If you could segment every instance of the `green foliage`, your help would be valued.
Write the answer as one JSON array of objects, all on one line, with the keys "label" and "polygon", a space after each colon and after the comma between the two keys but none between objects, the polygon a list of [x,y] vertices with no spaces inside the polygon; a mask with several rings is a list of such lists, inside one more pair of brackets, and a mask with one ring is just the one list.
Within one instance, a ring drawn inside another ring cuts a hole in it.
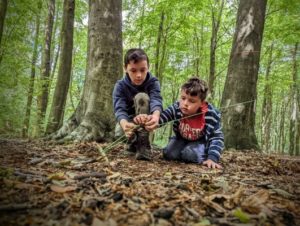
[{"label": "green foliage", "polygon": [[19,135],[22,127],[22,123],[26,105],[27,89],[29,82],[31,62],[31,57],[33,46],[35,22],[35,16],[38,11],[36,1],[23,1],[18,0],[14,1],[8,1],[8,6],[4,24],[4,28],[1,46],[0,77],[0,98],[1,102],[0,113],[0,133],[10,135]]},{"label": "green foliage", "polygon": [[[196,74],[208,81],[210,61],[210,41],[212,33],[212,12],[218,13],[220,8],[218,2],[211,0],[198,1],[156,0],[124,0],[123,5],[123,43],[124,53],[128,48],[139,47],[144,48],[150,59],[150,72],[155,73],[155,63],[157,62],[162,78],[162,92],[165,108],[177,100],[181,84],[189,77]],[[9,2],[1,46],[2,57],[0,61],[0,134],[19,135],[21,130],[25,112],[30,75],[35,30],[36,16],[39,11],[36,2],[31,0],[26,1],[14,0]],[[272,91],[273,113],[272,137],[276,140],[279,118],[278,113],[282,104],[286,104],[286,114],[289,114],[289,101],[284,99],[288,95],[292,83],[292,51],[296,42],[300,41],[300,25],[299,21],[300,7],[300,2],[291,0],[270,0],[268,3],[261,54],[259,76],[257,84],[256,123],[256,130],[259,141],[261,136],[262,118],[262,105],[266,84],[270,84]],[[87,55],[88,2],[84,0],[77,0],[75,8],[74,43],[72,73],[72,80],[65,110],[65,120],[71,115],[79,102],[84,85]],[[225,1],[218,37],[216,53],[216,65],[215,98],[212,103],[219,107],[222,96],[227,70],[235,27],[238,1]],[[60,34],[63,4],[63,0],[56,0],[55,32],[52,45],[52,70],[60,39]],[[41,53],[44,40],[47,5],[44,0],[41,12],[41,27],[39,40],[36,76],[40,75]],[[158,129],[155,142],[163,147],[167,142],[171,129]],[[35,120],[36,106],[36,98],[39,91],[37,79],[35,86],[32,108],[31,130]],[[273,42],[274,46],[273,55],[269,81],[265,78],[268,62],[270,47]],[[55,85],[58,67],[57,63],[51,87],[48,106],[51,106],[52,96]],[[162,14],[164,15],[163,28],[160,44],[157,43]],[[288,135],[288,123],[289,117],[285,117],[285,134]],[[275,149],[274,141],[271,149]],[[157,57],[157,49],[159,49],[159,54]],[[297,60],[299,66],[299,56]]]},{"label": "green foliage", "polygon": [[[279,120],[278,110],[275,109],[281,109],[281,105],[285,105],[285,115],[286,130],[285,134],[288,135],[289,121],[289,103],[290,105],[289,96],[292,83],[293,85],[292,76],[292,51],[296,42],[300,39],[299,15],[300,13],[300,3],[296,1],[273,1],[268,1],[268,6],[264,31],[264,36],[261,54],[260,68],[257,88],[258,98],[256,115],[257,121],[256,132],[259,139],[261,136],[261,128],[264,124],[261,114],[262,110],[262,104],[264,93],[264,88],[267,83],[271,86],[272,92],[273,112],[273,122],[271,134],[272,139],[272,150],[267,150],[270,152],[276,148],[275,144],[278,140]],[[265,79],[266,70],[269,58],[269,54],[271,43],[274,43],[273,55],[270,73],[270,77],[268,83]]]}]

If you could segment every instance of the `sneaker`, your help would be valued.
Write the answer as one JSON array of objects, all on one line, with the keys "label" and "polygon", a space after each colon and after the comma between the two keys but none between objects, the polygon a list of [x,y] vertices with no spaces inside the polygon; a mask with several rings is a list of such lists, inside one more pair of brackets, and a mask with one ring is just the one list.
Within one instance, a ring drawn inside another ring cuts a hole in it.
[{"label": "sneaker", "polygon": [[152,159],[152,152],[150,143],[149,138],[149,132],[146,131],[146,130],[142,130],[137,132],[137,136],[136,151],[136,159],[139,160],[148,160],[148,161]]}]

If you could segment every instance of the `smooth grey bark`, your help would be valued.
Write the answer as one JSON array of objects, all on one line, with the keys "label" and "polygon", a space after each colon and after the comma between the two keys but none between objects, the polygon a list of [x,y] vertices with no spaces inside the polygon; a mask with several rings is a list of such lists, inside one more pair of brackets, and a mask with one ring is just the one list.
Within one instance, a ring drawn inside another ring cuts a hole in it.
[{"label": "smooth grey bark", "polygon": [[216,16],[215,10],[219,7],[213,6],[211,6],[212,18],[212,32],[210,46],[210,64],[209,77],[209,81],[208,83],[211,95],[212,100],[214,100],[215,93],[214,86],[215,81],[216,77],[216,72],[215,74],[216,67],[215,69],[216,61],[216,53],[218,41],[218,34],[221,22],[221,19],[224,6],[224,0],[222,0],[220,4],[221,4],[219,10],[218,14]]},{"label": "smooth grey bark", "polygon": [[262,150],[269,152],[270,152],[271,142],[271,135],[272,115],[272,88],[270,83],[269,83],[271,75],[270,75],[272,63],[273,61],[273,54],[274,42],[271,43],[269,50],[269,56],[268,60],[267,65],[265,80],[264,95],[262,109],[262,135],[261,142]]},{"label": "smooth grey bark", "polygon": [[55,73],[58,61],[60,55],[61,47],[61,43],[59,42],[54,56],[53,65],[51,69],[50,81],[49,86],[49,90],[51,86],[51,82],[52,82],[55,75]]},{"label": "smooth grey bark", "polygon": [[58,62],[59,57],[61,49],[61,33],[60,35],[61,29],[58,29],[58,26],[62,20],[59,15],[60,15],[60,12],[64,10],[62,9],[61,11],[60,7],[60,4],[56,4],[57,7],[55,7],[55,13],[53,29],[53,35],[51,47],[50,58],[50,72],[51,70],[48,88],[48,92],[50,93],[52,85],[52,82],[54,78],[56,73],[56,69]]},{"label": "smooth grey bark", "polygon": [[88,50],[86,74],[86,78],[83,93],[80,102],[71,118],[51,137],[55,139],[82,141],[89,141],[93,140],[100,141],[110,140],[112,138],[115,124],[112,102],[112,93],[114,85],[118,78],[122,77],[122,20],[121,16],[122,8],[122,0],[103,0],[95,1],[89,0],[89,7],[88,40]]},{"label": "smooth grey bark", "polygon": [[[258,150],[259,148],[255,132],[255,116],[256,114],[255,107],[257,96],[256,90],[260,57],[261,46],[263,35],[266,6],[267,0],[241,0],[239,4],[236,24],[236,28],[229,63],[228,70],[221,103],[223,110],[223,127],[225,139],[225,147],[243,150],[244,149],[254,149]],[[228,107],[232,105],[235,107]]]},{"label": "smooth grey bark", "polygon": [[[293,58],[292,80],[293,82],[291,86],[291,113],[290,117],[289,134],[289,153],[290,155],[294,155],[296,154],[297,139],[299,142],[299,138],[300,134],[298,134],[298,125],[300,122],[299,118],[300,118],[299,113],[300,115],[299,105],[298,107],[299,100],[297,100],[299,87],[297,85],[297,59],[298,43],[296,43],[294,49],[292,58]],[[300,150],[297,150],[298,154]]]},{"label": "smooth grey bark", "polygon": [[142,48],[142,44],[143,36],[144,35],[143,32],[144,22],[145,6],[145,0],[142,0],[141,20],[140,27],[140,31],[139,44],[139,48]]},{"label": "smooth grey bark", "polygon": [[51,65],[49,64],[51,63],[50,59],[51,51],[52,35],[54,18],[55,8],[55,0],[49,0],[48,3],[48,14],[46,22],[45,33],[45,41],[42,56],[41,71],[40,86],[41,84],[40,94],[38,95],[37,116],[36,135],[38,136],[42,135],[44,128],[44,122],[46,110],[47,109],[49,89],[49,81]]},{"label": "smooth grey bark", "polygon": [[60,62],[58,72],[58,76],[54,94],[48,122],[46,132],[46,134],[52,133],[61,127],[63,119],[65,106],[70,82],[71,71],[72,65],[73,41],[74,20],[75,6],[75,0],[64,0],[63,19],[62,23],[61,36],[61,47]]},{"label": "smooth grey bark", "polygon": [[164,11],[162,11],[161,14],[161,18],[158,31],[157,37],[156,48],[155,57],[155,61],[154,68],[155,74],[158,78],[161,85],[162,80],[159,76],[160,58],[161,58],[160,54],[161,46],[161,40],[163,36],[164,29],[165,15]]},{"label": "smooth grey bark", "polygon": [[285,152],[286,136],[285,129],[285,125],[286,109],[286,105],[288,102],[288,97],[284,97],[283,101],[281,103],[280,115],[279,132],[279,149],[282,154],[286,153]]},{"label": "smooth grey bark", "polygon": [[36,71],[36,64],[38,53],[37,49],[38,47],[38,42],[40,26],[40,10],[42,7],[42,3],[43,2],[39,1],[38,11],[36,17],[35,36],[34,41],[34,45],[31,63],[31,73],[29,85],[27,100],[25,116],[23,123],[22,133],[22,137],[26,137],[28,136],[29,122],[30,122],[31,108],[33,96],[34,86]]},{"label": "smooth grey bark", "polygon": [[[200,49],[199,36],[198,36],[196,28],[195,29],[193,36],[193,40],[194,52],[193,51],[194,55],[193,57],[194,59],[193,63],[195,74],[195,76],[199,77],[199,73],[200,57]],[[200,34],[203,35],[203,33]]]},{"label": "smooth grey bark", "polygon": [[273,115],[273,132],[271,136],[271,142],[273,145],[274,149],[278,154],[280,153],[279,144],[279,120],[280,116],[279,112],[280,106],[278,102],[275,106],[275,111]]}]

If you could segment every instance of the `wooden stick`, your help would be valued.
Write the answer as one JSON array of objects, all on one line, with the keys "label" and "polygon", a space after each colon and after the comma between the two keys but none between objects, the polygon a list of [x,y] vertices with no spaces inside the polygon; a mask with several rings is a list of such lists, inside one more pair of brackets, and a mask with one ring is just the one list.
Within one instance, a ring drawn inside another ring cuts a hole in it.
[{"label": "wooden stick", "polygon": [[87,173],[75,176],[74,179],[77,180],[81,180],[87,178],[93,177],[98,178],[103,178],[107,176],[106,173],[100,172],[101,173],[97,172],[93,172],[91,173]]},{"label": "wooden stick", "polygon": [[13,211],[17,210],[30,209],[32,206],[33,208],[33,205],[25,203],[21,203],[19,204],[14,204],[0,205],[0,211]]}]

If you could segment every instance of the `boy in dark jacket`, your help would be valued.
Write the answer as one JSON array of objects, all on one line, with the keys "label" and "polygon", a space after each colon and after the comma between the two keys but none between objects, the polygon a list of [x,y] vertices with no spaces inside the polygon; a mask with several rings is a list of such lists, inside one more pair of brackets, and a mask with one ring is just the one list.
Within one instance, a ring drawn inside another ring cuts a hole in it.
[{"label": "boy in dark jacket", "polygon": [[[210,168],[222,168],[218,163],[224,147],[224,138],[220,121],[221,117],[219,112],[210,104],[205,101],[208,90],[207,82],[196,77],[193,77],[188,80],[181,88],[180,100],[175,103],[161,113],[160,117],[159,124],[163,124],[174,120],[173,129],[175,136],[171,138],[167,146],[163,151],[164,158],[168,160],[178,160],[187,162],[200,163],[209,167]],[[150,128],[146,122],[145,128],[149,130],[154,126],[149,122]]]},{"label": "boy in dark jacket", "polygon": [[151,75],[149,71],[149,59],[145,52],[141,49],[129,49],[125,55],[124,60],[124,67],[126,74],[123,78],[116,82],[113,93],[113,103],[115,115],[118,122],[116,129],[116,136],[120,136],[125,133],[125,134],[129,139],[130,144],[128,151],[136,153],[136,159],[151,160],[151,148],[149,140],[149,132],[142,128],[142,127],[135,131],[136,124],[143,126],[143,120],[135,120],[135,124],[133,121],[138,115],[143,114],[149,115],[147,124],[148,128],[152,130],[158,124],[160,113],[162,110],[162,98],[160,92],[160,85],[158,79]]}]

